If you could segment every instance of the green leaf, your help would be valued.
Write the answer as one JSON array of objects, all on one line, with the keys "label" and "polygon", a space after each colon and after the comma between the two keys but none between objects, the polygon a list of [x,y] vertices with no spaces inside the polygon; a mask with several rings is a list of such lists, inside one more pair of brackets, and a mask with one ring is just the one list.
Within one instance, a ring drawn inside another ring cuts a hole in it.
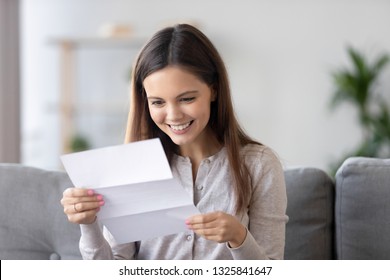
[{"label": "green leaf", "polygon": [[346,102],[353,104],[357,109],[362,131],[364,138],[358,147],[347,154],[342,156],[339,161],[332,164],[330,173],[334,173],[346,158],[353,156],[378,157],[382,156],[390,151],[390,111],[388,102],[379,96],[375,96],[375,85],[379,76],[385,67],[390,61],[389,55],[385,54],[381,54],[370,64],[364,55],[352,47],[348,47],[347,51],[351,64],[349,68],[342,68],[330,73],[335,87],[330,105],[334,108],[341,103]]}]

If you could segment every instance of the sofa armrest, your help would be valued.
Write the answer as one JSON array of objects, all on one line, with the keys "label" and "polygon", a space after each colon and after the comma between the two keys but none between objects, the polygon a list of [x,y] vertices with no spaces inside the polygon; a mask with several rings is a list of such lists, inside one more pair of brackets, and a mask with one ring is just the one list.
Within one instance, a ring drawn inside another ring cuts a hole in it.
[{"label": "sofa armrest", "polygon": [[346,160],[336,173],[336,203],[335,210],[336,232],[336,250],[338,259],[390,259],[390,159],[386,159],[355,157]]},{"label": "sofa armrest", "polygon": [[78,247],[80,232],[79,226],[68,222],[60,202],[64,189],[73,186],[66,173],[55,171],[50,171],[14,164],[0,164],[0,259],[4,260],[25,259],[82,259]]},{"label": "sofa armrest", "polygon": [[333,232],[334,226],[334,182],[325,172],[316,168],[301,167],[303,168],[290,168],[285,170],[285,175],[288,201],[287,212],[289,219],[286,229],[285,259],[334,259],[334,254]]}]

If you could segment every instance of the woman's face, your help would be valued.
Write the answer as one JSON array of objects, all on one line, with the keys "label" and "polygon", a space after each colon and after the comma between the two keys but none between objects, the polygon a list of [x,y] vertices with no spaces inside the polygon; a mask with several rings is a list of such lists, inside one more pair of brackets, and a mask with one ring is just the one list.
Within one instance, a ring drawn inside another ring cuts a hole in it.
[{"label": "woman's face", "polygon": [[181,146],[197,144],[198,145],[207,145],[208,138],[206,129],[210,116],[210,104],[214,99],[213,94],[209,86],[202,81],[196,76],[181,68],[173,66],[168,66],[149,75],[145,79],[143,84],[146,92],[150,114],[152,119],[161,130],[169,136],[174,143]]}]

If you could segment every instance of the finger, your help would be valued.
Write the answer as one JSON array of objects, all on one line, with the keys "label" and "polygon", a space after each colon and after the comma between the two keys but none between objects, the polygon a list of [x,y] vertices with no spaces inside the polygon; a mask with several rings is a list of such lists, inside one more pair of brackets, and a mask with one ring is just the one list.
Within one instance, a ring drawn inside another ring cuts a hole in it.
[{"label": "finger", "polygon": [[78,203],[74,204],[74,208],[75,212],[83,212],[87,211],[94,210],[104,205],[104,201],[100,201],[98,202],[90,202]]},{"label": "finger", "polygon": [[189,224],[188,227],[193,230],[208,229],[212,229],[216,228],[221,224],[218,222],[219,221],[213,220],[212,221],[204,223],[197,223]]},{"label": "finger", "polygon": [[205,229],[207,228],[202,228],[194,230],[195,233],[199,235],[206,236],[211,236],[218,235],[218,230],[215,228]]},{"label": "finger", "polygon": [[100,208],[99,208],[91,210],[77,213],[76,213],[69,215],[68,216],[68,220],[73,223],[80,224],[89,224],[93,223],[96,219],[96,215]]},{"label": "finger", "polygon": [[196,234],[208,240],[219,242],[226,242],[227,240],[228,239],[224,238],[224,235],[220,234],[214,229],[202,229],[194,231],[195,233]]},{"label": "finger", "polygon": [[67,214],[73,214],[77,213],[86,212],[97,209],[104,205],[104,201],[98,201],[96,202],[80,202],[72,204],[67,204],[64,208],[64,212]]},{"label": "finger", "polygon": [[66,197],[79,197],[92,196],[95,194],[94,190],[90,189],[80,188],[71,187],[73,188],[68,188],[63,192],[63,196]]},{"label": "finger", "polygon": [[211,222],[215,220],[217,215],[216,216],[216,212],[211,212],[213,213],[202,214],[193,216],[187,219],[186,223],[192,225],[199,224],[203,224]]},{"label": "finger", "polygon": [[95,196],[79,197],[66,198],[63,200],[65,200],[67,204],[83,203],[86,202],[97,202],[104,201],[104,199],[102,195],[93,195]]},{"label": "finger", "polygon": [[66,205],[79,203],[84,202],[97,202],[102,201],[104,200],[103,196],[99,194],[95,194],[91,196],[90,195],[84,196],[69,196],[69,192],[66,196],[65,194],[61,200],[61,204],[65,207]]}]

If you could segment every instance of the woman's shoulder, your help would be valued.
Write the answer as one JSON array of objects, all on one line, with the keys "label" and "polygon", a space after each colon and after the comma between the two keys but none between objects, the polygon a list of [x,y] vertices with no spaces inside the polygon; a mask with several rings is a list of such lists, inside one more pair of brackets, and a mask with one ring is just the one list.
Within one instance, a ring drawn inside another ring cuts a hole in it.
[{"label": "woman's shoulder", "polygon": [[262,156],[265,154],[275,154],[273,150],[268,146],[263,144],[248,144],[244,146],[242,146],[240,151],[241,155],[245,157],[257,157]]},{"label": "woman's shoulder", "polygon": [[275,162],[280,163],[280,161],[276,153],[273,149],[266,145],[262,144],[248,144],[244,146],[243,146],[240,151],[241,155],[245,161],[249,162]]}]

